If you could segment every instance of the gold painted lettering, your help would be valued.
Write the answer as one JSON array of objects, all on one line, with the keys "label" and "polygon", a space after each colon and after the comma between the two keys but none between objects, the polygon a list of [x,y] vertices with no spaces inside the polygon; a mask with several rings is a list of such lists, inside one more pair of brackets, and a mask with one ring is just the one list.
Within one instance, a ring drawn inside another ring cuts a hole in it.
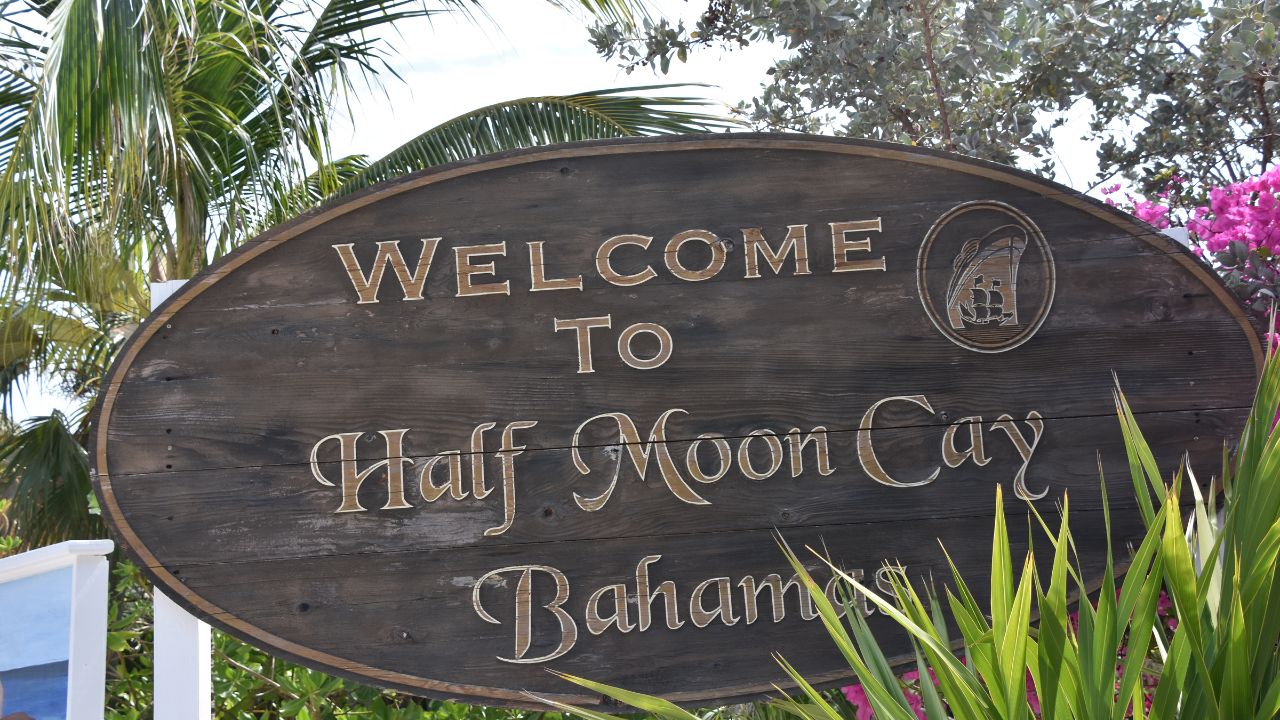
[{"label": "gold painted lettering", "polygon": [[636,568],[637,608],[637,629],[643,633],[650,627],[652,619],[652,604],[659,594],[663,595],[666,627],[673,630],[682,626],[684,621],[680,619],[675,583],[670,580],[662,581],[654,591],[650,592],[649,566],[661,559],[662,555],[648,555],[641,559]]},{"label": "gold painted lettering", "polygon": [[766,587],[771,589],[772,612],[773,622],[777,623],[784,619],[786,614],[785,600],[786,590],[794,586],[800,607],[801,618],[807,621],[817,617],[817,611],[808,593],[796,574],[794,573],[784,586],[780,574],[770,573],[757,585],[754,576],[746,576],[738,583],[743,590],[744,606],[744,618],[747,624],[752,624],[759,616],[757,604],[760,592]]},{"label": "gold painted lettering", "polygon": [[[594,636],[602,633],[611,625],[615,625],[621,633],[630,632],[633,628],[628,618],[625,586],[621,584],[612,584],[597,589],[588,599],[586,607],[586,622],[587,628]],[[599,615],[599,601],[607,593],[611,593],[613,597],[612,615],[604,616]]]},{"label": "gold painted lettering", "polygon": [[[646,370],[652,369],[662,366],[671,356],[673,348],[672,338],[667,328],[655,323],[643,322],[633,324],[625,329],[619,336],[617,346],[620,357],[629,366],[637,369]],[[640,358],[634,354],[631,348],[631,343],[637,334],[644,332],[658,338],[659,346],[658,352],[652,357],[647,359]]]},{"label": "gold painted lettering", "polygon": [[412,464],[413,460],[403,457],[402,446],[403,438],[408,429],[378,431],[385,441],[386,453],[385,459],[378,461],[361,471],[357,465],[357,440],[365,433],[359,432],[339,433],[324,437],[313,446],[310,455],[310,468],[315,479],[325,486],[333,487],[334,483],[327,479],[321,471],[318,456],[321,448],[327,441],[338,440],[340,451],[342,501],[336,513],[365,511],[358,498],[359,488],[366,479],[379,469],[386,468],[388,492],[387,501],[381,509],[386,510],[412,508],[405,499],[403,472],[405,464]]},{"label": "gold painted lettering", "polygon": [[[714,483],[721,479],[730,469],[732,462],[732,451],[727,440],[720,436],[707,433],[703,433],[690,445],[686,454],[686,466],[692,478],[700,483]],[[719,455],[719,470],[713,475],[708,475],[702,469],[697,456],[699,445],[709,439]]]},{"label": "gold painted lettering", "polygon": [[[970,416],[960,419],[948,426],[943,436],[942,447],[944,461],[950,469],[958,467],[966,460],[972,458],[975,464],[980,467],[988,464],[991,460],[985,453],[982,425],[983,420],[982,416]],[[969,436],[969,447],[963,451],[958,449],[955,444],[955,438],[958,431],[964,426],[968,426]]]},{"label": "gold painted lettering", "polygon": [[[673,236],[666,246],[665,257],[666,266],[672,274],[681,279],[693,282],[711,279],[723,269],[726,261],[726,250],[717,236],[709,231],[693,229],[680,232]],[[699,241],[707,244],[711,251],[711,258],[708,265],[700,270],[692,270],[682,265],[678,254],[681,247],[688,241]]]},{"label": "gold painted lettering", "polygon": [[891,487],[912,487],[921,486],[932,482],[940,475],[941,467],[936,468],[932,474],[924,480],[912,482],[901,482],[894,479],[884,470],[875,453],[871,436],[875,415],[881,406],[887,403],[897,401],[915,404],[931,414],[934,412],[924,395],[913,395],[911,396],[895,396],[881,399],[868,408],[861,421],[857,435],[857,449],[859,460],[865,472],[876,481]]},{"label": "gold painted lettering", "polygon": [[[575,466],[581,474],[586,475],[592,472],[581,456],[579,442],[582,431],[591,423],[604,418],[612,419],[617,425],[619,442],[626,450],[641,481],[645,478],[651,453],[655,448],[660,472],[667,486],[678,499],[692,505],[706,505],[711,504],[698,495],[684,480],[670,455],[670,451],[665,436],[665,426],[670,416],[676,413],[688,414],[684,409],[671,409],[664,412],[654,424],[647,443],[642,442],[635,424],[625,413],[602,413],[586,420],[576,429],[572,439],[571,453]],[[602,493],[594,497],[585,497],[574,491],[574,498],[579,507],[588,512],[597,511],[605,505],[616,486],[623,459],[619,451],[612,480]]]},{"label": "gold painted lettering", "polygon": [[1041,499],[1048,493],[1048,486],[1040,494],[1032,494],[1026,484],[1026,473],[1033,454],[1044,432],[1044,424],[1041,414],[1033,410],[1028,413],[1024,422],[1031,428],[1032,438],[1029,443],[1016,425],[1011,415],[1003,414],[991,425],[991,430],[1002,429],[1008,436],[1023,462],[1015,477],[1013,485],[1016,497],[1023,500],[1030,501]]},{"label": "gold painted lettering", "polygon": [[605,281],[618,286],[632,286],[641,284],[651,279],[657,275],[651,266],[646,265],[642,271],[628,275],[621,274],[615,271],[611,263],[611,254],[618,246],[629,245],[638,246],[643,249],[647,249],[652,241],[652,237],[628,234],[611,237],[600,246],[596,256],[596,267],[599,274]]},{"label": "gold painted lettering", "polygon": [[580,274],[571,278],[547,278],[543,250],[544,241],[531,241],[527,243],[530,258],[531,292],[558,290],[583,290],[583,280]]},{"label": "gold painted lettering", "polygon": [[595,317],[568,319],[562,320],[557,318],[553,319],[554,332],[571,329],[576,331],[577,348],[579,365],[578,374],[594,372],[590,334],[591,329],[601,327],[607,328],[611,327],[611,314],[600,317]]},{"label": "gold painted lettering", "polygon": [[[419,474],[420,493],[426,502],[434,502],[448,492],[453,500],[460,500],[466,498],[466,492],[463,486],[461,453],[455,449],[428,458]],[[439,486],[434,484],[432,477],[435,467],[441,462],[448,462],[449,480],[448,484]]]},{"label": "gold painted lettering", "polygon": [[[842,586],[840,575],[833,575],[824,588],[825,594],[835,607],[838,618],[846,615],[844,605],[845,598],[840,591]],[[866,617],[874,613],[874,607],[864,594],[851,587],[846,589],[851,593],[850,600],[850,606],[859,608],[859,612]],[[861,583],[865,574],[863,568],[843,571],[849,576]]]},{"label": "gold painted lettering", "polygon": [[819,475],[826,476],[831,474],[835,471],[830,462],[828,444],[828,430],[822,426],[817,426],[808,434],[802,435],[800,428],[793,428],[786,433],[789,446],[791,470],[792,477],[798,477],[803,471],[803,450],[812,441],[815,445],[815,451]]},{"label": "gold painted lettering", "polygon": [[399,241],[381,241],[377,243],[377,253],[367,276],[361,269],[353,251],[354,243],[332,245],[338,254],[358,296],[357,304],[378,303],[377,295],[385,272],[386,265],[390,264],[400,283],[406,301],[422,300],[427,276],[440,238],[425,238],[421,240],[423,245],[415,271],[411,274],[399,249]]},{"label": "gold painted lettering", "polygon": [[[706,627],[718,616],[724,625],[731,626],[737,623],[738,619],[733,613],[731,595],[731,585],[728,577],[718,577],[706,580],[697,585],[690,596],[689,607],[690,618],[694,625],[699,628]],[[717,604],[713,610],[707,611],[703,604],[703,594],[713,583],[717,588]]]},{"label": "gold painted lettering", "polygon": [[514,457],[521,454],[528,446],[514,444],[514,431],[532,428],[537,425],[537,421],[515,421],[505,426],[501,438],[501,449],[495,453],[501,462],[503,486],[504,520],[501,525],[484,531],[486,537],[500,535],[510,528],[514,520],[516,507]]},{"label": "gold painted lettering", "polygon": [[[837,617],[844,617],[846,613],[843,601],[838,592],[840,576],[833,574],[824,587],[824,594],[832,604]],[[862,570],[856,570],[855,573],[847,573],[861,580]]]},{"label": "gold painted lettering", "polygon": [[809,268],[807,240],[807,225],[789,225],[786,237],[779,248],[775,251],[764,237],[762,228],[742,228],[745,248],[746,278],[760,278],[758,255],[762,255],[775,275],[781,275],[783,264],[787,255],[794,252],[795,276],[812,274]]},{"label": "gold painted lettering", "polygon": [[881,218],[869,220],[862,220],[830,223],[834,260],[833,272],[851,272],[871,270],[886,271],[886,264],[884,256],[876,259],[849,260],[847,256],[849,252],[871,252],[871,240],[869,236],[861,240],[847,240],[847,234],[854,232],[882,232]]},{"label": "gold painted lettering", "polygon": [[473,283],[472,275],[494,275],[496,271],[494,262],[472,264],[472,258],[493,255],[506,256],[506,241],[499,243],[454,247],[455,255],[457,287],[457,297],[497,294],[510,295],[510,283],[506,280],[494,283]]},{"label": "gold painted lettering", "polygon": [[473,430],[470,439],[470,460],[472,487],[472,495],[477,499],[482,499],[488,496],[493,489],[486,487],[485,474],[485,462],[483,434],[497,425],[494,421],[478,424]]},{"label": "gold painted lettering", "polygon": [[[878,569],[874,575],[875,586],[881,594],[890,597],[894,596],[893,578],[895,574],[903,580],[907,580],[906,569],[904,565],[896,564],[892,565],[886,564]],[[864,595],[864,614],[871,615],[875,606]]]},{"label": "gold painted lettering", "polygon": [[[487,573],[476,581],[473,587],[472,600],[474,610],[481,619],[492,624],[503,624],[484,609],[481,602],[481,588],[490,577],[500,577],[506,572],[522,572],[515,594],[515,641],[513,658],[496,657],[501,661],[522,664],[545,662],[561,656],[568,652],[576,642],[578,632],[576,622],[562,607],[569,597],[569,582],[562,572],[553,567],[538,565],[516,565],[497,569]],[[540,607],[552,612],[558,621],[560,632],[560,641],[556,649],[546,655],[530,658],[523,657],[532,643],[532,575],[535,571],[549,573],[556,583],[556,594],[552,601]]]},{"label": "gold painted lettering", "polygon": [[[776,434],[772,430],[764,429],[757,429],[748,434],[741,442],[738,449],[737,459],[740,470],[747,478],[754,480],[763,480],[773,475],[780,468],[783,461],[782,445]],[[770,453],[770,463],[767,470],[762,472],[757,470],[752,466],[749,449],[749,443],[756,437],[763,438]]]}]

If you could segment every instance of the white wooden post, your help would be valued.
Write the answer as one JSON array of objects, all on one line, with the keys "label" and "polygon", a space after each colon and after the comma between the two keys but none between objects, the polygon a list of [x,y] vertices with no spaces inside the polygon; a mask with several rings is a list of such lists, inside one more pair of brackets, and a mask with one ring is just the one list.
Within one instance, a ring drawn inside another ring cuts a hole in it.
[{"label": "white wooden post", "polygon": [[[157,588],[154,588],[154,720],[211,720],[212,689],[211,678],[211,635],[209,626],[188,613]],[[153,311],[186,281],[184,280],[151,283],[151,307]]]},{"label": "white wooden post", "polygon": [[[104,690],[107,645],[109,563],[106,557],[114,550],[114,544],[109,540],[75,540],[44,547],[0,560],[0,583],[6,583],[70,567],[70,615],[66,638],[67,678],[66,709],[69,720],[101,720],[104,716]],[[21,643],[20,634],[36,632],[52,633],[49,628],[31,627],[4,627],[4,617],[0,615],[0,658],[4,655],[6,642]]]},{"label": "white wooden post", "polygon": [[209,720],[211,716],[212,689],[211,684],[211,635],[209,626],[188,613],[157,588],[154,592],[154,720]]}]

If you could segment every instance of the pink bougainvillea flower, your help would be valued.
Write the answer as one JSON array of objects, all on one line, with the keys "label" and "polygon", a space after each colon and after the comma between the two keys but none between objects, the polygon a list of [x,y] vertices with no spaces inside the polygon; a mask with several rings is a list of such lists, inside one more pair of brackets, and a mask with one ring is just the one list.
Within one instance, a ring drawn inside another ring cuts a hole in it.
[{"label": "pink bougainvillea flower", "polygon": [[1032,711],[1036,717],[1040,716],[1042,712],[1041,707],[1032,676],[1029,671],[1026,676],[1026,690],[1028,703]]},{"label": "pink bougainvillea flower", "polygon": [[1220,252],[1235,242],[1241,243],[1249,250],[1265,249],[1273,254],[1280,251],[1280,164],[1260,176],[1227,186],[1210,189],[1208,205],[1195,208],[1186,227],[1209,252]]},{"label": "pink bougainvillea flower", "polygon": [[873,720],[873,711],[864,689],[860,683],[842,688],[841,689],[846,698],[855,708],[855,716],[856,720]]}]

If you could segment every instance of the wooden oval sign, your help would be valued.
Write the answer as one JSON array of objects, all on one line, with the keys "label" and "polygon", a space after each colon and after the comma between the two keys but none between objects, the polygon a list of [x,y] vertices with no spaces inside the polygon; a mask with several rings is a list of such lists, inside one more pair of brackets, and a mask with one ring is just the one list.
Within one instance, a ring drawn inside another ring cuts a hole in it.
[{"label": "wooden oval sign", "polygon": [[[1115,372],[1167,468],[1187,449],[1208,473],[1250,404],[1260,338],[1212,273],[1169,238],[1069,189],[1003,167],[906,147],[802,136],[746,135],[593,143],[498,156],[414,175],[308,214],[261,236],[184,286],[132,336],[105,386],[96,432],[96,476],[103,509],[116,533],[165,591],[208,622],[277,654],[377,685],[491,704],[532,703],[522,690],[589,706],[601,701],[548,673],[548,667],[695,705],[764,695],[783,677],[770,653],[779,652],[811,677],[833,682],[848,675],[773,540],[775,528],[795,546],[824,546],[838,562],[872,583],[885,560],[898,560],[914,575],[946,576],[939,539],[978,588],[985,586],[995,485],[1003,484],[1012,513],[1031,500],[1047,515],[1068,491],[1083,560],[1097,568],[1103,548],[1098,456],[1107,472],[1118,548],[1140,531],[1110,393]],[[887,620],[860,604],[892,652],[909,648]]]}]

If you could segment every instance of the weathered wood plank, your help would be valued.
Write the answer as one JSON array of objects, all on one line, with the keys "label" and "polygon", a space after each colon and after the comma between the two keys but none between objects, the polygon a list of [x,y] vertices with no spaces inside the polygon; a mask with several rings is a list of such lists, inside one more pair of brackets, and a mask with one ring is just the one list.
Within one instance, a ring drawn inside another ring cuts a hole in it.
[{"label": "weathered wood plank", "polygon": [[[726,623],[687,604],[698,584],[723,576],[740,599],[739,580],[783,571],[772,530],[801,545],[823,543],[846,566],[873,573],[887,557],[901,559],[913,573],[943,576],[942,539],[977,587],[984,587],[995,485],[1005,487],[1007,510],[1020,515],[1029,500],[1048,516],[1069,495],[1080,549],[1091,575],[1102,568],[1100,460],[1106,476],[1118,548],[1140,533],[1112,401],[1113,373],[1124,386],[1163,466],[1173,470],[1185,450],[1204,476],[1239,429],[1254,388],[1248,371],[1260,358],[1256,331],[1210,270],[1159,233],[1065,188],[992,165],[892,146],[802,137],[747,136],[594,144],[498,157],[398,180],[268,232],[181,289],[129,342],[104,386],[94,453],[97,486],[108,522],[161,586],[202,617],[271,650],[372,683],[480,702],[526,703],[525,688],[597,704],[544,672],[549,666],[694,704],[761,695],[782,676],[768,655],[779,650],[805,672],[834,679],[842,667],[816,623],[787,620]],[[623,632],[587,617],[592,591],[602,587],[598,613],[639,613],[636,564],[654,554],[654,580],[671,579],[681,595],[683,626]],[[518,641],[515,617],[523,568],[529,568],[529,644]],[[871,622],[893,653],[907,648],[886,622]]]},{"label": "weathered wood plank", "polygon": [[[792,478],[789,455],[775,474],[764,480],[748,479],[736,465],[714,484],[688,483],[709,505],[694,507],[676,498],[654,464],[643,481],[624,452],[614,495],[599,510],[587,512],[574,502],[574,493],[596,497],[608,484],[620,455],[613,447],[599,446],[580,453],[593,471],[585,477],[574,468],[570,450],[530,451],[517,458],[512,528],[497,536],[484,536],[480,531],[503,525],[505,509],[501,489],[484,499],[451,500],[447,495],[429,504],[421,497],[416,461],[404,484],[408,509],[385,509],[388,487],[382,475],[372,476],[358,495],[367,512],[335,513],[341,502],[341,490],[317,483],[308,467],[298,464],[244,468],[235,471],[203,470],[163,472],[133,478],[116,493],[123,510],[137,520],[141,540],[174,563],[192,563],[208,556],[210,543],[216,543],[220,560],[239,562],[257,558],[279,560],[337,553],[390,553],[430,547],[496,547],[500,545],[752,529],[787,528],[840,523],[854,517],[867,522],[907,522],[922,519],[980,515],[989,512],[997,483],[1009,489],[1022,463],[1008,439],[983,428],[990,464],[980,468],[969,462],[955,469],[946,467],[940,450],[944,428],[876,429],[873,440],[886,470],[896,476],[924,475],[912,458],[928,458],[940,472],[936,482],[913,488],[886,487],[872,480],[858,463],[852,433],[831,436],[831,475],[821,475],[813,445],[802,453],[802,474]],[[1044,437],[1028,467],[1028,487],[1058,499],[1069,490],[1074,507],[1100,508],[1099,460],[1103,463],[1110,497],[1116,506],[1133,506],[1126,456],[1113,445],[1119,424],[1107,417],[1047,421]],[[1175,468],[1184,451],[1191,452],[1198,475],[1216,474],[1223,437],[1239,424],[1243,411],[1207,411],[1148,415],[1141,418],[1162,467]],[[490,453],[485,455],[486,485],[500,485],[501,462]],[[688,442],[673,442],[670,453],[686,479]],[[749,447],[755,469],[764,470],[770,464],[759,441]],[[713,449],[699,458],[708,472],[718,467]],[[338,477],[338,462],[319,467],[328,477]],[[464,466],[464,488],[471,489],[470,460]],[[1180,431],[1195,426],[1201,434],[1189,440]],[[1010,497],[1007,505],[1015,512],[1022,503]],[[741,442],[731,444],[735,457]]]}]

